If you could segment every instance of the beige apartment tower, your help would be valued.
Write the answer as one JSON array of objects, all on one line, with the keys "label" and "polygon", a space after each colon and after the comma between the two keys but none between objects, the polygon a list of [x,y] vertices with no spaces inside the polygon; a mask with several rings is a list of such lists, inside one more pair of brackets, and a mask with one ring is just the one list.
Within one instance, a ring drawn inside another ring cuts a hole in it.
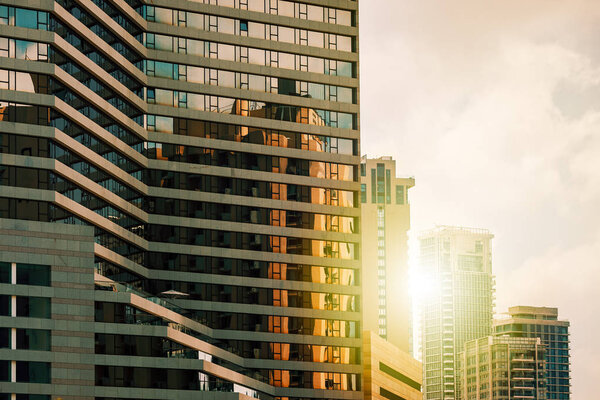
[{"label": "beige apartment tower", "polygon": [[452,400],[460,398],[457,361],[465,342],[491,335],[494,300],[494,279],[492,275],[491,252],[491,240],[493,236],[487,230],[461,227],[439,226],[434,229],[423,233],[419,236],[421,269],[435,290],[422,301],[421,320],[424,398],[430,400]]},{"label": "beige apartment tower", "polygon": [[408,200],[408,190],[415,185],[414,178],[401,178],[396,176],[396,161],[389,157],[370,159],[364,155],[361,160],[361,215],[364,222],[362,226],[362,242],[364,329],[376,332],[393,345],[406,352],[411,351],[411,305],[408,288],[408,238],[407,233],[410,228],[410,206]]},{"label": "beige apartment tower", "polygon": [[421,390],[422,378],[422,364],[405,352],[385,340],[375,333],[370,331],[363,331],[363,340],[364,390],[365,400],[381,400],[385,399],[398,400],[422,400]]},{"label": "beige apartment tower", "polygon": [[521,338],[488,336],[465,343],[464,350],[459,356],[461,395],[456,399],[465,400],[478,400],[482,399],[495,400],[505,400],[522,399],[539,400],[546,399],[545,360],[545,347],[539,338]]}]

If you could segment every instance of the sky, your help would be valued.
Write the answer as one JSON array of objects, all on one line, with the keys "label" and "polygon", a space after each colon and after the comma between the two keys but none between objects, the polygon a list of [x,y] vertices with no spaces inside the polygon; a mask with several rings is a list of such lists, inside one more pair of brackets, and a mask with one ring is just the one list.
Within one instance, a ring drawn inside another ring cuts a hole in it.
[{"label": "sky", "polygon": [[361,0],[360,5],[360,88],[362,153],[371,157],[394,156],[400,175],[415,176],[416,186],[410,190],[412,234],[439,225],[455,225],[490,229],[493,234],[493,268],[496,279],[496,312],[506,312],[511,305],[558,306],[560,318],[571,322],[572,400],[597,398],[596,382],[600,375],[600,343],[596,339],[600,326],[597,308],[600,302],[600,1],[596,0]]}]

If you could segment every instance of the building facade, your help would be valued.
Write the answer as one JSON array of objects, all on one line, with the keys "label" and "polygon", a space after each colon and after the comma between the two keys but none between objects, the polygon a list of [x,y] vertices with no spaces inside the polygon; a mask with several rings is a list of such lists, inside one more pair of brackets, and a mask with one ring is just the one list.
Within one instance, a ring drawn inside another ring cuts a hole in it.
[{"label": "building facade", "polygon": [[422,400],[421,390],[422,378],[422,364],[405,351],[401,350],[372,331],[363,331],[363,340],[364,386],[364,400]]},{"label": "building facade", "polygon": [[410,227],[410,207],[408,199],[408,190],[414,186],[414,178],[402,178],[396,176],[396,162],[390,157],[383,157],[372,159],[363,156],[361,162],[361,215],[363,221],[370,221],[362,226],[363,301],[364,318],[364,329],[376,332],[383,338],[405,352],[411,351],[411,318],[412,312],[408,282],[408,231]]},{"label": "building facade", "polygon": [[547,398],[565,400],[570,399],[570,357],[569,322],[565,320],[558,320],[558,308],[523,306],[509,307],[507,318],[494,320],[493,327],[495,336],[503,336],[530,338],[540,338],[542,343],[546,346],[546,370]]},{"label": "building facade", "polygon": [[420,251],[420,268],[435,289],[430,295],[422,299],[421,310],[421,322],[424,398],[428,400],[460,398],[457,362],[465,342],[490,335],[492,331],[492,323],[494,303],[494,279],[492,274],[491,253],[491,241],[493,237],[488,230],[457,227],[441,226],[419,235]]},{"label": "building facade", "polygon": [[510,400],[523,399],[542,400],[546,399],[545,356],[545,347],[539,338],[518,338],[489,336],[464,343],[464,350],[459,356],[459,365],[461,392],[460,400]]},{"label": "building facade", "polygon": [[[51,309],[76,310],[82,304],[81,338],[64,341],[55,331],[66,329],[53,312],[28,324],[18,313],[5,316],[16,331],[17,350],[13,332],[1,359],[17,366],[0,377],[1,392],[22,400],[37,395],[66,399],[170,399],[197,398],[200,391],[203,398],[361,398],[360,227],[359,193],[358,2],[353,0],[294,1],[276,0],[43,0],[27,3],[0,0],[0,218],[16,221],[53,224],[74,229],[87,225],[93,232],[93,274],[85,275],[84,300],[59,298],[55,289],[42,289],[43,297],[51,299]],[[49,329],[39,337],[65,350],[59,361],[46,353],[18,348],[20,329]],[[50,288],[66,279],[58,261],[44,260]],[[25,379],[39,373],[20,369],[20,360],[30,360],[46,374],[43,382],[29,385]],[[82,379],[67,379],[63,368],[75,370],[80,364]],[[22,260],[4,258],[18,277]],[[76,361],[79,350],[68,346],[84,345],[85,361]],[[17,281],[12,291],[18,294],[30,289]],[[77,240],[64,250],[78,251]]]}]

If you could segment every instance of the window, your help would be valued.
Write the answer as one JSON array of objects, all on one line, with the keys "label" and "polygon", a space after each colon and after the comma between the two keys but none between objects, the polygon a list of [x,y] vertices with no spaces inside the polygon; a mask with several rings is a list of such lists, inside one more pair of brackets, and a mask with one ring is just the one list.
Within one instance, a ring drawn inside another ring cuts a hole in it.
[{"label": "window", "polygon": [[0,262],[0,283],[4,283],[7,284],[11,283],[11,263],[4,262]]},{"label": "window", "polygon": [[19,382],[42,383],[50,383],[50,363],[44,362],[20,361],[16,361],[16,381]]},{"label": "window", "polygon": [[360,173],[362,177],[366,176],[366,164],[362,163],[360,165]]},{"label": "window", "polygon": [[386,194],[385,192],[386,203],[389,204],[391,203],[391,171],[388,169],[386,169],[386,178],[385,182]]},{"label": "window", "polygon": [[17,296],[17,316],[37,318],[50,318],[50,299],[42,297],[25,297]]},{"label": "window", "polygon": [[367,184],[361,184],[361,203],[365,203],[367,202],[366,185]]},{"label": "window", "polygon": [[50,351],[50,330],[30,329],[17,329],[17,349],[35,350],[46,351]]},{"label": "window", "polygon": [[44,265],[24,264],[17,264],[17,284],[31,285],[44,286],[50,286],[50,270],[49,266]]},{"label": "window", "polygon": [[248,20],[240,20],[240,32],[244,32],[248,33]]},{"label": "window", "polygon": [[404,186],[400,185],[396,185],[396,204],[402,205],[405,204],[404,191]]},{"label": "window", "polygon": [[377,180],[376,171],[375,169],[371,169],[371,202],[376,204],[377,200]]}]

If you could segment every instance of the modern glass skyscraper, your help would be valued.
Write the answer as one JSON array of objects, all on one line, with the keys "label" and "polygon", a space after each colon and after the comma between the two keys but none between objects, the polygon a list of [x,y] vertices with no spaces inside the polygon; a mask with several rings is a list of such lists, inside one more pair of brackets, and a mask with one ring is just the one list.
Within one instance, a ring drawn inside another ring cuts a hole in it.
[{"label": "modern glass skyscraper", "polygon": [[[93,227],[93,267],[78,261],[39,257],[35,263],[26,263],[30,248],[14,242],[1,255],[6,284],[18,295],[5,298],[8,341],[0,341],[15,352],[0,352],[9,363],[0,363],[0,391],[20,399],[35,395],[84,399],[149,398],[197,398],[199,391],[225,392],[222,398],[246,395],[276,399],[361,398],[359,247],[359,201],[358,2],[354,0],[56,0],[30,2],[0,1],[0,220],[29,220],[24,231],[52,237],[52,224],[85,225]],[[27,293],[43,300],[50,311],[35,319],[17,311]],[[40,329],[48,332],[33,335],[51,343],[35,354],[14,329]],[[28,291],[28,280],[12,279],[32,268],[49,275],[40,289]],[[69,281],[69,268],[81,268],[83,285]],[[86,239],[81,231],[66,249],[75,252]],[[54,317],[68,315],[70,310],[77,311],[71,320],[81,324],[57,322]],[[76,290],[70,295],[55,301],[53,297],[66,287]],[[6,236],[24,226],[7,222]],[[20,232],[30,245],[36,236]],[[65,340],[64,332],[69,329],[78,335]],[[61,227],[60,238],[70,237]],[[43,374],[39,383],[31,376]]]},{"label": "modern glass skyscraper", "polygon": [[493,237],[488,230],[457,227],[440,226],[419,236],[420,246],[420,267],[435,289],[432,294],[422,300],[421,320],[424,398],[428,400],[437,399],[460,399],[458,355],[464,348],[465,342],[491,335],[494,300],[494,279],[492,275],[491,250],[491,241]]},{"label": "modern glass skyscraper", "polygon": [[495,320],[493,326],[494,334],[498,336],[533,338],[540,338],[542,343],[546,346],[546,365],[547,399],[570,400],[570,369],[569,322],[565,320],[558,320],[558,308],[523,306],[509,307],[507,318]]}]

